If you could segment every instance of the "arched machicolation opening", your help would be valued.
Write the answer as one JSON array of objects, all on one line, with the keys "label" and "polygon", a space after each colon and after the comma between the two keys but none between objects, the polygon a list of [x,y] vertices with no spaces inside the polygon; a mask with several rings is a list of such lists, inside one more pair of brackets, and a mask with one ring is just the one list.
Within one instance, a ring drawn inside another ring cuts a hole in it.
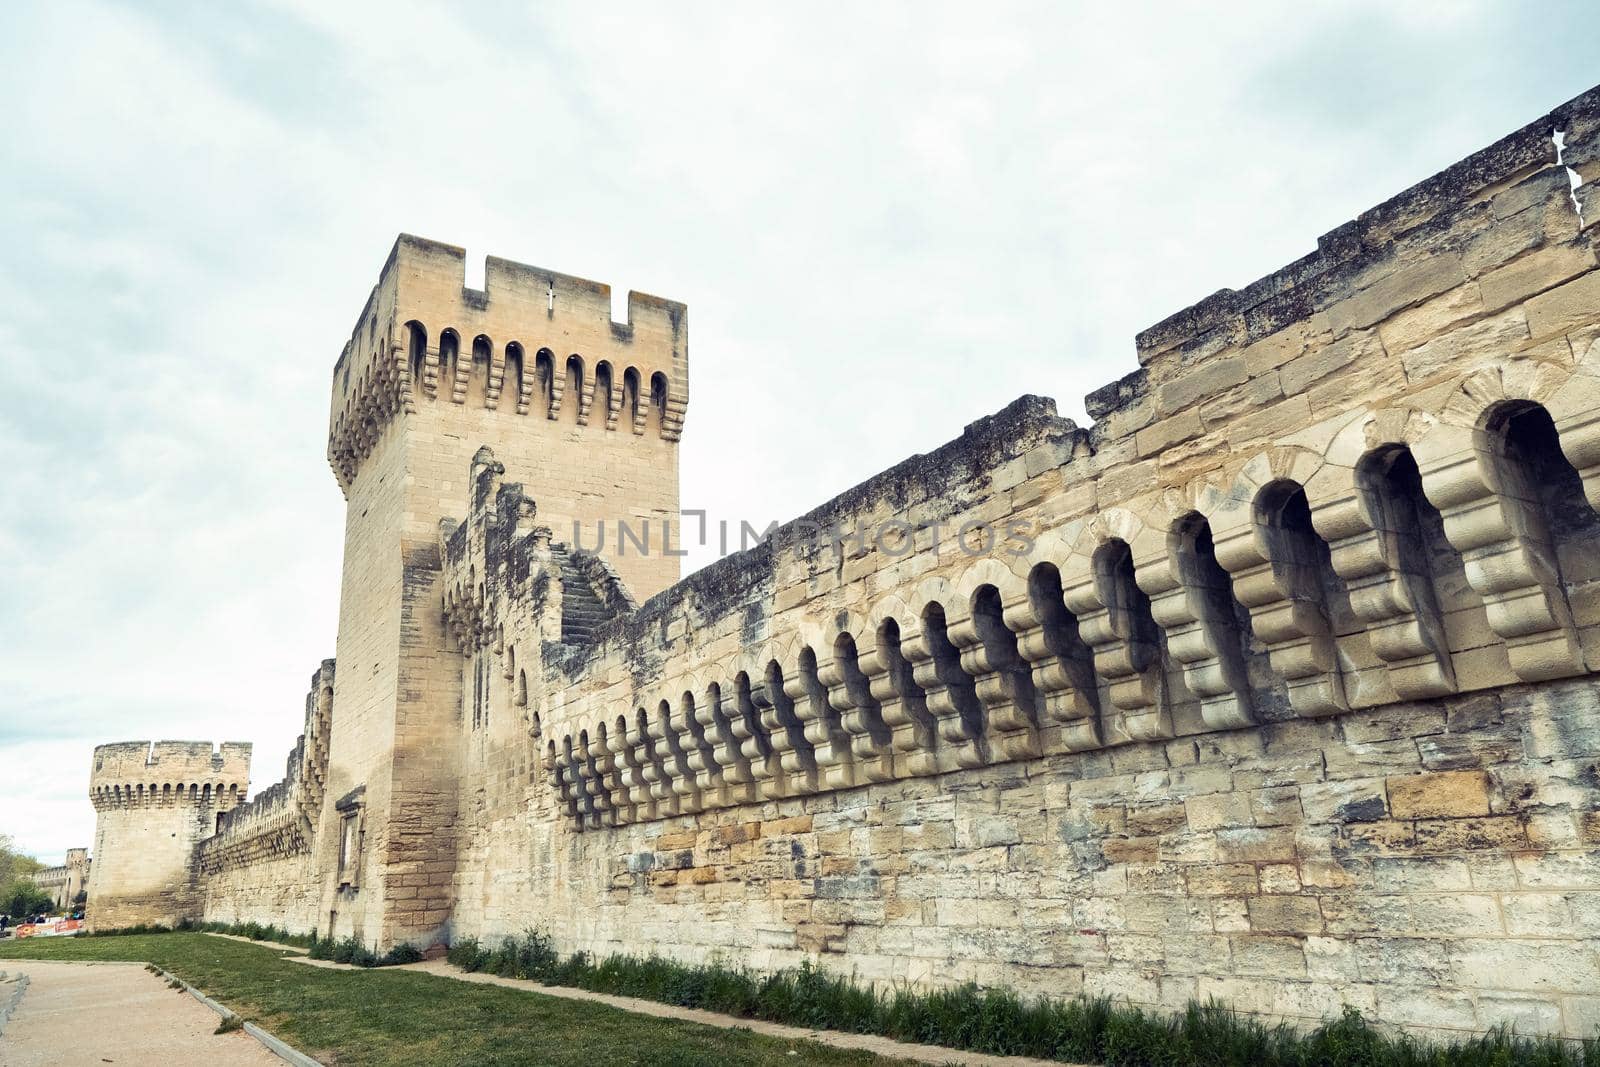
[{"label": "arched machicolation opening", "polygon": [[[1508,401],[1492,406],[1485,414],[1479,434],[1479,449],[1487,454],[1495,489],[1516,516],[1521,529],[1515,531],[1535,544],[1547,544],[1549,559],[1539,561],[1555,568],[1555,579],[1571,601],[1595,598],[1600,580],[1600,520],[1586,498],[1581,477],[1561,448],[1559,434],[1548,409],[1529,401]],[[1573,603],[1574,615],[1589,614]]]},{"label": "arched machicolation opening", "polygon": [[1033,679],[1031,667],[1020,654],[1016,636],[1004,622],[1002,599],[998,590],[993,584],[984,584],[973,593],[971,607],[975,631],[991,666],[1006,678],[1007,689],[1018,711],[1037,727],[1041,719],[1038,695]]},{"label": "arched machicolation opening", "polygon": [[1092,651],[1081,637],[1076,616],[1066,607],[1060,572],[1055,564],[1041,561],[1031,569],[1028,579],[1029,602],[1035,616],[1039,620],[1045,646],[1056,658],[1071,687],[1086,698],[1095,709],[1099,711],[1099,694],[1094,672]]},{"label": "arched machicolation opening", "polygon": [[1233,593],[1232,578],[1218,561],[1210,524],[1204,515],[1191,511],[1175,521],[1168,535],[1168,548],[1179,580],[1189,596],[1209,645],[1215,650],[1224,680],[1234,692],[1248,695],[1245,712],[1271,721],[1293,717],[1285,688],[1272,671],[1266,649],[1255,638],[1248,611]]},{"label": "arched machicolation opening", "polygon": [[959,651],[949,637],[945,610],[942,604],[935,601],[926,605],[921,619],[927,649],[933,661],[935,675],[946,688],[952,704],[957,709],[965,736],[975,742],[985,737],[986,719],[985,709],[977,697],[973,679],[961,668]]},{"label": "arched machicolation opening", "polygon": [[408,359],[414,392],[420,393],[425,374],[427,347],[427,330],[419,321],[411,320],[405,324],[408,334]]},{"label": "arched machicolation opening", "polygon": [[1141,673],[1159,660],[1161,653],[1161,632],[1154,619],[1149,598],[1137,583],[1131,547],[1124,540],[1114,538],[1108,540],[1097,549],[1091,559],[1097,593],[1110,614],[1115,632],[1122,637],[1129,651],[1130,666]]}]

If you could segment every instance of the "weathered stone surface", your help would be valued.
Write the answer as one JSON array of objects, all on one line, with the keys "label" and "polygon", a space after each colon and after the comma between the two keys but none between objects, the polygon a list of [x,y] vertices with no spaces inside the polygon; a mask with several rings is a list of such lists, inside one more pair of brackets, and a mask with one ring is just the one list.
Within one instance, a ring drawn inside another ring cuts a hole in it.
[{"label": "weathered stone surface", "polygon": [[1360,329],[1374,325],[1399,310],[1413,305],[1465,282],[1468,278],[1459,256],[1454,254],[1440,254],[1397,269],[1380,277],[1369,286],[1347,300],[1329,308],[1329,322],[1336,335],[1351,329]]},{"label": "weathered stone surface", "polygon": [[1525,314],[1518,308],[1503,315],[1471,324],[1443,334],[1400,355],[1407,377],[1414,382],[1422,382],[1441,372],[1474,358],[1482,362],[1506,359],[1529,340],[1529,332]]},{"label": "weathered stone surface", "polygon": [[1568,279],[1593,270],[1598,266],[1594,250],[1582,241],[1552,246],[1516,260],[1481,276],[1477,281],[1485,310],[1495,311],[1555,287]]},{"label": "weathered stone surface", "polygon": [[1288,396],[1300,393],[1313,383],[1353,363],[1384,357],[1384,350],[1376,330],[1350,334],[1287,363],[1280,369],[1279,378],[1283,392]]},{"label": "weathered stone surface", "polygon": [[1482,770],[1462,770],[1389,777],[1386,783],[1391,813],[1397,818],[1464,818],[1487,815],[1489,811],[1488,776]]},{"label": "weathered stone surface", "polygon": [[[1212,994],[1241,1009],[1310,1020],[1352,1003],[1384,1023],[1478,1027],[1509,1019],[1574,1035],[1600,1015],[1592,935],[1600,892],[1600,596],[1600,529],[1583,486],[1600,484],[1600,302],[1592,239],[1528,184],[1549,157],[1549,130],[1600,127],[1597,91],[1325,236],[1314,253],[1245,289],[1223,291],[1140,335],[1140,370],[1089,399],[1096,427],[1080,430],[1041,397],[1026,397],[817,508],[683,580],[659,534],[679,543],[695,518],[678,515],[677,444],[687,410],[686,309],[634,294],[628,324],[613,323],[604,286],[492,259],[485,292],[465,290],[459,250],[402,237],[335,369],[328,454],[349,509],[338,652],[353,668],[314,684],[305,740],[283,781],[215,822],[217,802],[102,808],[94,919],[111,925],[115,901],[152,907],[115,857],[154,831],[187,835],[153,891],[182,915],[265,922],[387,945],[546,930],[563,951],[652,953],[766,969],[800,964],[915,985],[968,980],[1058,995],[1100,991],[1166,1009]],[[573,542],[572,523],[659,521],[650,552]]]},{"label": "weathered stone surface", "polygon": [[1529,299],[1525,305],[1531,337],[1536,340],[1592,323],[1594,319],[1594,310],[1600,298],[1600,272],[1590,272],[1574,280]]}]

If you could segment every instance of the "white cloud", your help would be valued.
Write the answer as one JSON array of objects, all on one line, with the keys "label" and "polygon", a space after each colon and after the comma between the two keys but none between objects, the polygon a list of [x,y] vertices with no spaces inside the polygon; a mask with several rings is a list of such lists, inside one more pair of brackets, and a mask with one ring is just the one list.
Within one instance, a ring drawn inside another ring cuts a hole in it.
[{"label": "white cloud", "polygon": [[1053,5],[571,6],[539,10],[295,3],[143,10],[83,2],[0,12],[8,135],[0,145],[0,389],[0,554],[0,687],[0,827],[50,858],[89,839],[88,748],[101,741],[165,737],[255,740],[257,787],[273,781],[299,727],[305,678],[333,644],[343,503],[323,460],[327,375],[396,232],[404,230],[689,302],[695,398],[682,451],[684,503],[738,519],[788,518],[1028,391],[1080,413],[1082,394],[1134,368],[1132,334],[1221,286],[1238,286],[1310,250],[1317,235],[1587,87],[1580,64],[1550,62],[1549,26],[1592,35],[1579,8],[1530,20],[1516,4],[1247,6],[1138,11]]}]

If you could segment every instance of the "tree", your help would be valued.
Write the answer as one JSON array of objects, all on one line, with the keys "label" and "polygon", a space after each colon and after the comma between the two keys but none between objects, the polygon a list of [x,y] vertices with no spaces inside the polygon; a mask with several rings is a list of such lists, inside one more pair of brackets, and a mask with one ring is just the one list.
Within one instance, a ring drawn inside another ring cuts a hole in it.
[{"label": "tree", "polygon": [[14,881],[0,895],[0,904],[3,904],[5,913],[16,919],[22,919],[37,914],[54,910],[52,896],[24,877]]},{"label": "tree", "polygon": [[16,850],[13,838],[6,834],[0,834],[0,886],[8,886],[15,881],[45,866],[37,860]]}]

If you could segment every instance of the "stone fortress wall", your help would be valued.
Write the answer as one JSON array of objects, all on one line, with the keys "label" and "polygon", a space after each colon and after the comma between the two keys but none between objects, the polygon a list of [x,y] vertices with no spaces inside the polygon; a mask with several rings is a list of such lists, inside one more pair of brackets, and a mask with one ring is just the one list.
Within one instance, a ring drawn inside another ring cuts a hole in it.
[{"label": "stone fortress wall", "polygon": [[319,671],[290,775],[193,850],[196,914],[353,934],[379,947],[549,930],[563,950],[647,952],[772,968],[807,961],[868,979],[999,984],[1058,995],[1101,992],[1168,1009],[1211,995],[1243,1010],[1313,1020],[1349,1004],[1391,1024],[1592,1034],[1600,1023],[1600,548],[1600,230],[1600,90],[1593,91],[1325,236],[1311,255],[1239,291],[1225,290],[1139,335],[1139,370],[1088,397],[1089,429],[1029,396],[840,496],[761,544],[673,584],[675,559],[577,551],[569,524],[676,512],[676,443],[688,396],[683,306],[631,295],[629,325],[611,324],[605,288],[491,258],[484,292],[462,288],[459,250],[402,236],[335,372],[329,455],[349,503],[337,673]]},{"label": "stone fortress wall", "polygon": [[30,874],[31,881],[42,890],[50,894],[55,911],[63,911],[73,907],[80,893],[86,890],[91,864],[88,848],[74,848],[67,850],[62,865],[43,868]]},{"label": "stone fortress wall", "polygon": [[215,831],[219,817],[236,807],[248,793],[250,743],[225,743],[215,750],[210,742],[138,741],[96,746],[90,782],[90,795],[98,817],[88,889],[92,909],[87,914],[90,929],[112,929],[144,924],[172,924],[196,912],[198,873],[192,862],[195,843]]},{"label": "stone fortress wall", "polygon": [[200,876],[200,911],[213,921],[276,924],[297,932],[318,929],[319,886],[313,849],[324,803],[333,701],[334,661],[326,660],[312,676],[305,707],[304,729],[288,758],[285,777],[218,819],[216,832],[196,845],[193,863]]},{"label": "stone fortress wall", "polygon": [[[1580,218],[1549,135],[1561,127],[1579,172],[1595,178],[1600,95],[1592,94],[1326,236],[1311,256],[1239,292],[1225,291],[1140,335],[1140,369],[1088,399],[1095,426],[1079,429],[1033,397],[971,427],[960,440],[862,483],[765,548],[719,562],[612,623],[591,647],[545,656],[546,682],[525,692],[510,653],[549,647],[528,583],[474,584],[466,576],[534,570],[538,536],[517,540],[527,495],[484,464],[465,546],[444,544],[451,626],[489,690],[487,722],[468,721],[452,932],[491,938],[544,924],[568,950],[651,952],[772,967],[809,960],[871,980],[988,982],[1053,993],[1106,993],[1169,1009],[1212,995],[1242,1009],[1311,1020],[1350,1004],[1385,1022],[1469,1029],[1510,1021],[1523,1030],[1591,1034],[1600,1023],[1600,766],[1599,617],[1600,289],[1591,212]],[[813,549],[815,528],[940,523],[941,550],[922,532],[910,553],[870,543]],[[960,552],[951,534],[972,521],[1031,532],[1025,551]],[[528,767],[528,731],[544,766]]]}]

